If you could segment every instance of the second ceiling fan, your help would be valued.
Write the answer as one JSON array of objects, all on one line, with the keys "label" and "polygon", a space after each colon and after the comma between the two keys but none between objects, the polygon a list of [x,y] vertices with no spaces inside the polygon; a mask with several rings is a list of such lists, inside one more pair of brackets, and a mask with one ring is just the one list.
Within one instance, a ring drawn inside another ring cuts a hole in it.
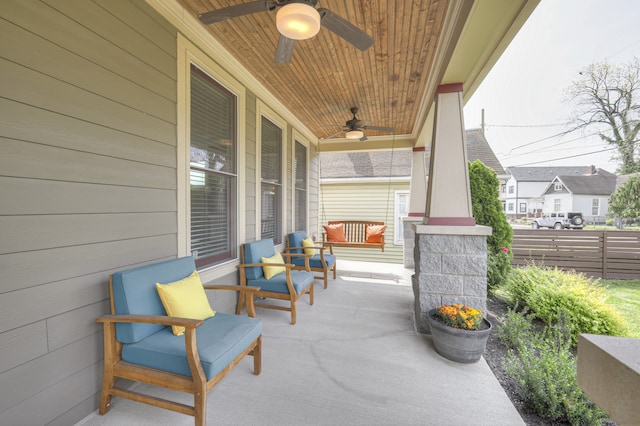
[{"label": "second ceiling fan", "polygon": [[365,141],[368,139],[363,130],[373,130],[385,132],[395,132],[394,128],[374,126],[369,126],[370,120],[361,120],[357,118],[358,108],[356,107],[351,107],[350,112],[352,113],[353,117],[345,123],[345,128],[340,131],[321,139],[321,140],[325,140],[333,138],[338,135],[345,133],[345,137],[348,139],[357,139],[361,141]]},{"label": "second ceiling fan", "polygon": [[336,34],[362,51],[368,49],[374,42],[373,38],[345,19],[325,8],[315,8],[319,0],[263,0],[239,4],[199,14],[198,17],[202,23],[207,25],[242,16],[260,12],[270,12],[278,9],[276,15],[276,25],[280,34],[275,60],[276,63],[285,63],[290,61],[293,53],[295,40],[302,40],[310,38],[316,35],[322,26]]}]

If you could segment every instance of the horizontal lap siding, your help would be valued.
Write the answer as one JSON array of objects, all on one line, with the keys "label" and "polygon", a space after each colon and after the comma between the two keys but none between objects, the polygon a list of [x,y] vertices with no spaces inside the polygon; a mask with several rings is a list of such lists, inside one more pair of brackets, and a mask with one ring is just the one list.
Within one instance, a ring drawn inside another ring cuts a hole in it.
[{"label": "horizontal lap siding", "polygon": [[7,0],[0,9],[0,75],[0,198],[0,348],[0,424],[73,424],[95,410],[102,369],[102,335],[94,318],[108,311],[108,274],[124,268],[176,257],[176,31],[142,0],[55,0],[35,1]]},{"label": "horizontal lap siding", "polygon": [[329,221],[344,220],[360,220],[383,221],[387,227],[384,235],[385,239],[384,253],[378,248],[367,248],[363,249],[353,248],[335,248],[334,251],[340,259],[360,261],[395,263],[403,263],[403,245],[393,245],[394,225],[395,191],[408,189],[408,183],[391,183],[380,182],[376,183],[322,184],[320,191],[319,207],[320,221],[318,239],[322,240],[323,226]]}]

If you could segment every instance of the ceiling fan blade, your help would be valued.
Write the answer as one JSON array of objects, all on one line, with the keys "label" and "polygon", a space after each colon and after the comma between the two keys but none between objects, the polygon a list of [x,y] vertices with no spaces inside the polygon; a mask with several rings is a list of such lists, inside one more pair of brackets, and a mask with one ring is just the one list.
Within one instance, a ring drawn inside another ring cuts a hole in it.
[{"label": "ceiling fan blade", "polygon": [[395,130],[396,129],[387,127],[371,126],[365,126],[364,128],[368,130],[374,130],[388,132],[394,132]]},{"label": "ceiling fan blade", "polygon": [[364,135],[358,140],[360,141],[364,141],[368,140],[368,137],[365,135]]},{"label": "ceiling fan blade", "polygon": [[290,61],[294,50],[295,40],[287,38],[283,35],[280,36],[276,52],[275,61],[276,64],[286,63]]},{"label": "ceiling fan blade", "polygon": [[321,25],[338,35],[362,51],[366,50],[373,45],[374,39],[370,36],[351,23],[327,9],[323,8],[319,8],[318,11],[321,17]]},{"label": "ceiling fan blade", "polygon": [[369,120],[360,120],[358,119],[353,122],[352,123],[352,124],[355,129],[360,128],[367,127],[368,124],[372,122]]},{"label": "ceiling fan blade", "polygon": [[257,1],[239,4],[199,14],[198,17],[202,23],[207,25],[223,21],[229,19],[254,13],[272,10],[276,7],[276,1]]},{"label": "ceiling fan blade", "polygon": [[348,130],[342,130],[330,135],[323,138],[321,138],[321,140],[325,140],[330,139]]}]

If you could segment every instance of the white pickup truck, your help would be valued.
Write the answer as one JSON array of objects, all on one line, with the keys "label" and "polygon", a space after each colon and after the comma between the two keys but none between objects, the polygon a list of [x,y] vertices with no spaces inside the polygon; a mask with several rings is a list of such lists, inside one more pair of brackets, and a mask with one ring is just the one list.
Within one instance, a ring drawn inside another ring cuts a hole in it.
[{"label": "white pickup truck", "polygon": [[533,229],[538,229],[542,227],[557,229],[583,229],[584,221],[581,213],[569,212],[553,212],[551,213],[543,213],[543,217],[536,218],[532,224]]}]

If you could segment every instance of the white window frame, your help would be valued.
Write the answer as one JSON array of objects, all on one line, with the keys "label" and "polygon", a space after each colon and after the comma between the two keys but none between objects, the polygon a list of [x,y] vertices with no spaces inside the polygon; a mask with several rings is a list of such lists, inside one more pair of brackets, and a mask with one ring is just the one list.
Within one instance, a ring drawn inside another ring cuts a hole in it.
[{"label": "white window frame", "polygon": [[[281,222],[281,230],[285,235],[288,228],[284,225],[288,223],[286,204],[287,200],[286,195],[289,191],[287,183],[288,182],[286,170],[287,166],[288,144],[289,139],[287,129],[287,122],[273,110],[259,99],[257,102],[256,127],[256,194],[261,194],[261,185],[262,135],[262,116],[275,125],[281,128],[282,132],[282,155],[283,157],[281,162],[282,190],[281,209],[282,213]],[[260,218],[262,217],[262,204],[260,195],[255,197],[256,205],[256,235],[258,240],[262,238]],[[282,237],[282,242],[276,246],[280,248],[284,245],[284,235]]]},{"label": "white window frame", "polygon": [[310,144],[308,140],[302,136],[303,135],[294,128],[292,132],[291,163],[291,198],[292,202],[291,227],[294,231],[300,231],[294,227],[296,227],[296,216],[297,216],[295,199],[296,195],[295,174],[295,149],[296,143],[299,143],[306,148],[306,176],[305,178],[306,186],[305,190],[306,194],[306,212],[305,216],[306,229],[308,236],[311,236],[309,228],[310,224],[309,205],[310,207],[310,183],[309,185],[310,177]]},{"label": "white window frame", "polygon": [[[394,199],[394,239],[393,241],[394,245],[404,245],[404,229],[403,222],[402,218],[407,216],[410,211],[410,190],[395,190]],[[403,216],[400,212],[400,196],[406,195],[407,199],[405,205],[406,211]]]},{"label": "white window frame", "polygon": [[[600,216],[600,199],[598,198],[594,198],[592,199],[591,214],[593,216]],[[596,211],[594,214],[594,207]]]},{"label": "white window frame", "polygon": [[553,211],[556,212],[563,210],[562,209],[562,199],[558,198],[556,198],[552,200],[554,204],[553,207]]},{"label": "white window frame", "polygon": [[[237,163],[237,204],[236,225],[237,223],[236,244],[237,248],[245,238],[245,192],[244,188],[245,176],[245,124],[246,120],[245,89],[243,85],[236,80],[196,46],[179,33],[178,37],[177,110],[177,187],[176,191],[177,207],[177,241],[178,257],[190,255],[190,168],[189,164],[190,154],[190,79],[192,63],[237,96],[236,105]],[[199,271],[202,281],[206,282],[225,275],[236,272],[236,266],[239,262],[238,251],[235,257],[224,263],[212,266]]]},{"label": "white window frame", "polygon": [[557,181],[554,185],[554,191],[562,191],[563,187],[562,183],[558,182]]}]

